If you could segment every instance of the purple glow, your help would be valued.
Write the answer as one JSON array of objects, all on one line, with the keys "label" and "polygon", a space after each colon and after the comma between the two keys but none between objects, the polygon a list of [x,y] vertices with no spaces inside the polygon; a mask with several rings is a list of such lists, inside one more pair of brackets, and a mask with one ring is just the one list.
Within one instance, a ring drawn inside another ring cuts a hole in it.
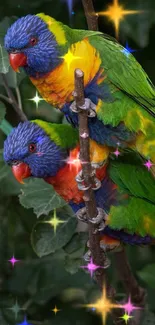
[{"label": "purple glow", "polygon": [[7,260],[12,264],[13,268],[15,264],[16,263],[20,261],[18,260],[14,257],[14,254],[10,260]]},{"label": "purple glow", "polygon": [[92,258],[91,258],[90,262],[85,266],[81,266],[81,268],[84,268],[88,270],[92,278],[94,272],[99,268],[101,268],[101,266],[98,266],[94,264]]},{"label": "purple glow", "polygon": [[115,151],[116,152],[113,152],[116,157],[118,157],[120,154],[119,149],[118,151],[118,147]]},{"label": "purple glow", "polygon": [[153,165],[151,161],[149,159],[144,165],[149,171],[150,169]]},{"label": "purple glow", "polygon": [[124,311],[128,313],[129,316],[131,314],[133,310],[142,309],[139,307],[137,307],[132,304],[131,299],[129,296],[128,302],[126,304],[122,305],[122,308],[126,310]]}]

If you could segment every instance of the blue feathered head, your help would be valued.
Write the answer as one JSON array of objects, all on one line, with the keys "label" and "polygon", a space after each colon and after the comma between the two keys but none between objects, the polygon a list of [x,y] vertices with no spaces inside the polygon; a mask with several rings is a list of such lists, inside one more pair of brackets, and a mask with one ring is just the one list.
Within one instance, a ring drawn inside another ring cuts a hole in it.
[{"label": "blue feathered head", "polygon": [[35,177],[44,178],[52,176],[55,176],[59,169],[65,165],[65,161],[67,157],[67,152],[54,143],[41,127],[33,122],[27,121],[19,124],[16,128],[15,127],[12,131],[8,136],[4,143],[4,159],[6,163],[12,166],[12,170],[14,175],[18,181],[22,182],[22,179],[32,176]]},{"label": "blue feathered head", "polygon": [[10,58],[10,63],[12,67],[15,71],[18,71],[18,68],[22,66],[25,70],[28,75],[36,78],[46,74],[53,70],[61,61],[57,42],[55,36],[52,32],[48,27],[47,23],[37,15],[27,15],[27,16],[20,18],[15,22],[11,26],[8,30],[4,40],[4,45],[9,54]]}]

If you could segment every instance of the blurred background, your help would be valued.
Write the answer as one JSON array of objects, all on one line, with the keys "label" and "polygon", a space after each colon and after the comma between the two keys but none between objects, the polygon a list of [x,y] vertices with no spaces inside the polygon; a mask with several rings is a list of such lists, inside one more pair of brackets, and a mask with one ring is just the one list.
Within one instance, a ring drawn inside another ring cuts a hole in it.
[{"label": "blurred background", "polygon": [[[7,95],[3,82],[3,74],[5,74],[9,88],[20,104],[28,119],[37,118],[57,123],[64,123],[63,115],[55,110],[54,114],[51,114],[51,107],[42,100],[37,106],[35,102],[29,99],[36,97],[36,90],[23,72],[16,74],[10,69],[7,55],[3,46],[3,39],[8,27],[20,16],[43,12],[75,28],[85,29],[87,26],[81,0],[26,0],[5,0],[0,3],[0,121],[0,221],[0,325],[16,324],[31,325],[71,325],[102,324],[101,319],[92,309],[78,308],[79,304],[87,304],[93,301],[99,294],[98,288],[88,272],[80,269],[80,265],[84,263],[82,259],[85,249],[87,234],[83,232],[77,233],[77,223],[70,209],[56,195],[54,203],[48,204],[54,193],[50,186],[41,181],[31,181],[22,186],[17,184],[13,177],[9,168],[3,163],[3,143],[6,137],[6,133],[10,131],[9,125],[3,125],[3,116],[12,126],[16,126],[20,121],[11,103],[6,99]],[[142,14],[127,16],[120,24],[119,40],[121,44],[132,49],[133,54],[141,64],[155,85],[155,0],[121,0],[121,4],[125,9],[134,10],[144,10]],[[148,294],[147,304],[144,314],[142,325],[155,325],[155,247],[126,247],[132,269],[141,286],[146,287]],[[111,257],[112,265],[108,271],[110,280],[117,291],[117,300],[125,298],[123,287],[118,278],[112,254]],[[68,223],[61,224],[55,237],[52,226],[38,222],[50,219],[56,206],[57,214],[62,219],[68,219]],[[107,18],[99,16],[99,30],[115,37],[114,26]],[[94,0],[95,12],[106,10],[108,5],[113,2],[109,0]],[[13,265],[9,260],[14,256],[18,261]],[[55,314],[52,310],[56,307],[61,310]],[[107,324],[113,324],[109,317]]]}]

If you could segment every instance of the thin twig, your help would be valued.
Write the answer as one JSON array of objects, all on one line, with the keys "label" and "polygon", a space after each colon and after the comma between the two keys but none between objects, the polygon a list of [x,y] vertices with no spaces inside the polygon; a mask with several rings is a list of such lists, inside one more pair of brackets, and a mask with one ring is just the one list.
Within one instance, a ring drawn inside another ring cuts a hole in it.
[{"label": "thin twig", "polygon": [[88,28],[91,30],[97,31],[98,29],[98,16],[95,12],[92,0],[82,0],[82,2],[84,9],[85,15],[87,20]]},{"label": "thin twig", "polygon": [[2,94],[0,94],[0,99],[1,99],[9,103],[10,104],[12,104],[12,99],[8,98],[10,97],[5,96]]},{"label": "thin twig", "polygon": [[18,101],[18,105],[21,111],[23,111],[21,97],[19,87],[17,87],[15,88]]},{"label": "thin twig", "polygon": [[7,81],[5,74],[1,74],[3,82],[3,84],[7,93],[8,97],[12,102],[13,103],[11,103],[14,109],[18,115],[21,121],[23,121],[23,122],[27,120],[27,118],[23,111],[20,108],[12,91],[9,87]]},{"label": "thin twig", "polygon": [[141,307],[144,307],[145,303],[146,293],[144,289],[140,287],[132,272],[131,268],[128,261],[126,253],[124,248],[122,248],[122,250],[114,254],[115,256],[117,268],[118,271],[119,269],[119,275],[122,281],[127,294],[131,296],[132,302],[133,303]]}]

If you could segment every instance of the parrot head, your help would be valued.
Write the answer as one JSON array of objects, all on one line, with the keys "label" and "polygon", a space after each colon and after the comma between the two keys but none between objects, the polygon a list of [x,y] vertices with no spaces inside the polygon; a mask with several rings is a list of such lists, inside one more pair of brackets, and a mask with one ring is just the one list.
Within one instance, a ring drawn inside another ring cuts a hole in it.
[{"label": "parrot head", "polygon": [[58,43],[54,34],[48,27],[48,25],[42,18],[37,15],[29,15],[20,18],[14,22],[8,30],[5,36],[4,43],[5,48],[9,54],[10,64],[15,71],[19,71],[19,67],[23,67],[26,72],[30,77],[34,77],[41,76],[45,75],[54,69],[61,61],[59,50]]},{"label": "parrot head", "polygon": [[13,174],[18,181],[22,183],[24,178],[33,177],[42,178],[46,178],[51,176],[55,176],[60,168],[64,166],[67,156],[67,151],[56,144],[40,126],[33,122],[28,121],[19,124],[16,128],[14,128],[8,136],[4,143],[4,150],[3,155],[6,163],[11,166]]}]

